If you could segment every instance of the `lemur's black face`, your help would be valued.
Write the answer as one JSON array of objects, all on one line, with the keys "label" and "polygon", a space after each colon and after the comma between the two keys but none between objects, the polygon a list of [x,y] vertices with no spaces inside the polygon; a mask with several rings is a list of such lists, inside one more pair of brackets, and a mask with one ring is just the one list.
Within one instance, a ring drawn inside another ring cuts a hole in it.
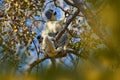
[{"label": "lemur's black face", "polygon": [[55,11],[51,9],[49,9],[49,10],[45,12],[45,16],[49,19],[53,18],[52,17],[57,15],[56,11]]}]

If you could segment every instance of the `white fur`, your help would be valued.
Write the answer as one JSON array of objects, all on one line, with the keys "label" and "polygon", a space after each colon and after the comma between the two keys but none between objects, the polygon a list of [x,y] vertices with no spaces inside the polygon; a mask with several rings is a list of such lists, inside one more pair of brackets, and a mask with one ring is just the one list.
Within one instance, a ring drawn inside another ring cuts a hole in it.
[{"label": "white fur", "polygon": [[49,36],[49,33],[53,33],[60,32],[64,27],[63,23],[64,25],[64,20],[60,20],[58,21],[48,21],[46,24],[46,25],[41,34],[41,36],[45,36],[43,35]]},{"label": "white fur", "polygon": [[49,56],[50,57],[52,57],[56,55],[57,54],[57,50],[56,50],[53,42],[46,36],[43,37],[42,48],[43,52]]},{"label": "white fur", "polygon": [[47,21],[46,25],[41,33],[41,35],[43,38],[42,47],[42,51],[50,57],[52,57],[56,55],[60,50],[55,48],[55,45],[53,41],[52,40],[54,39],[55,35],[50,36],[49,34],[52,33],[50,34],[54,34],[61,31],[64,27],[64,19],[60,20],[58,20],[58,21],[53,19],[53,17],[54,17],[56,16],[52,16],[51,20]]}]

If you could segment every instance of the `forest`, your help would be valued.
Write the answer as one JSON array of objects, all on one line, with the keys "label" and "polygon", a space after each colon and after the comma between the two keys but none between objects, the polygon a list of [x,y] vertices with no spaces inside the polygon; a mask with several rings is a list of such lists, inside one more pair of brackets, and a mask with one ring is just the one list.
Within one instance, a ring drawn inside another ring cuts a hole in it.
[{"label": "forest", "polygon": [[[120,0],[0,0],[0,80],[120,80],[119,73],[120,75],[120,36],[119,38],[120,30],[120,24],[119,20],[120,8],[119,10],[120,4]],[[48,29],[53,29],[54,21],[50,21],[53,23],[46,25],[50,20],[46,18],[52,16],[46,15],[47,10],[51,10],[55,12],[56,18],[55,22],[56,22],[55,26],[63,27],[61,30],[57,28],[57,33],[51,33],[52,39],[47,35],[47,39],[49,39],[52,43],[55,48],[55,55],[51,57],[52,56],[48,55],[53,53],[49,53],[49,54],[42,49],[45,45],[45,50],[50,49],[54,51],[48,41],[44,42],[46,37],[41,38],[42,32],[46,29],[46,34]],[[63,46],[61,44],[63,43],[59,40],[66,41]],[[62,19],[63,23],[59,24],[58,22]],[[67,34],[67,38],[62,36]],[[59,47],[56,48],[55,42]],[[49,26],[52,28],[44,28]]]}]

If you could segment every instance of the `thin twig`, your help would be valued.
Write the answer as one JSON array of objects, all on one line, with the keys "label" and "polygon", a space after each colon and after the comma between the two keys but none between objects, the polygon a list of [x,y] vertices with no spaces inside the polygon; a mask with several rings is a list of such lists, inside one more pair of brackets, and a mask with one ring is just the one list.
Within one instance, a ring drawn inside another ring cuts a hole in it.
[{"label": "thin twig", "polygon": [[[64,8],[56,4],[56,0],[54,0],[54,5],[59,8],[64,12],[67,14],[72,15],[74,14],[71,13],[67,11],[69,10],[64,10]],[[82,16],[83,18],[83,15],[79,14],[79,15],[76,16]]]},{"label": "thin twig", "polygon": [[[37,53],[37,60],[39,60],[39,52],[35,43],[33,39],[32,41],[33,43]],[[38,70],[39,67],[39,63],[37,66],[37,73],[39,69]]]},{"label": "thin twig", "polygon": [[60,61],[61,63],[68,68],[71,69],[71,67],[66,64],[61,60]]},{"label": "thin twig", "polygon": [[1,62],[8,57],[6,54],[0,58],[0,62]]},{"label": "thin twig", "polygon": [[50,3],[54,2],[53,1],[49,1],[48,4],[47,2],[43,10],[45,10],[46,6]]}]

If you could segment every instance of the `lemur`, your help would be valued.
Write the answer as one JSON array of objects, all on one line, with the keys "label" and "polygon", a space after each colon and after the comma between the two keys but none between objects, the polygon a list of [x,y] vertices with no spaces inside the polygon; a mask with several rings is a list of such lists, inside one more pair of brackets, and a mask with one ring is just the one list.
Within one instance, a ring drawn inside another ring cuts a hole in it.
[{"label": "lemur", "polygon": [[47,20],[46,24],[42,32],[41,33],[41,37],[43,38],[42,43],[42,51],[50,57],[55,57],[53,56],[57,55],[58,52],[62,50],[61,49],[60,47],[64,47],[65,43],[66,43],[68,38],[68,34],[62,34],[64,35],[60,38],[61,39],[57,41],[59,42],[55,42],[54,39],[57,33],[61,31],[64,27],[64,23],[65,19],[64,18],[60,20],[57,20],[56,16],[57,14],[54,10],[50,9],[45,12],[45,17],[46,15]]}]

